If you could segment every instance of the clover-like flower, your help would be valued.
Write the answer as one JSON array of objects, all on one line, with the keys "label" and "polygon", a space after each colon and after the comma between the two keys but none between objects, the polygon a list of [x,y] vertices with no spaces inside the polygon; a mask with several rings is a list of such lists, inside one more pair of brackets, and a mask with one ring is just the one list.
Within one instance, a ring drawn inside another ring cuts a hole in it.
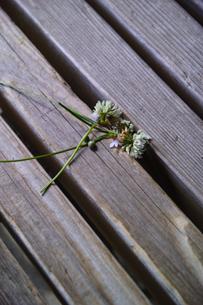
[{"label": "clover-like flower", "polygon": [[106,101],[101,101],[103,102],[98,101],[94,108],[92,116],[93,116],[94,121],[97,121],[103,114],[104,116],[104,122],[100,122],[110,126],[115,124],[119,119],[122,113],[120,109],[110,101],[108,100]]},{"label": "clover-like flower", "polygon": [[120,133],[122,133],[125,129],[125,131],[128,130],[128,133],[133,134],[134,130],[134,126],[130,121],[126,120],[125,120],[120,117],[114,125],[113,127],[112,125],[112,129],[117,132]]},{"label": "clover-like flower", "polygon": [[[134,128],[133,124],[129,121],[125,120],[121,117],[122,113],[120,109],[109,100],[103,101],[102,102],[98,101],[94,108],[92,116],[95,123],[87,117],[72,109],[64,105],[60,102],[55,101],[51,99],[48,99],[49,101],[62,107],[68,111],[74,116],[78,119],[90,126],[89,128],[76,147],[72,147],[64,150],[48,154],[30,158],[26,158],[18,160],[0,160],[0,163],[4,162],[23,161],[27,160],[36,159],[40,157],[47,157],[51,155],[56,154],[74,149],[74,151],[61,170],[57,173],[55,177],[49,181],[46,186],[42,188],[41,192],[48,188],[70,163],[77,153],[79,149],[88,145],[92,150],[94,147],[96,142],[100,141],[103,139],[112,138],[113,140],[109,147],[115,147],[122,146],[122,150],[127,152],[131,157],[137,158],[141,158],[143,153],[146,149],[146,145],[150,142],[150,137],[140,130],[136,133],[134,132]],[[0,81],[0,85],[8,86],[14,89],[22,90],[30,93],[31,94],[36,95],[36,93],[27,90],[10,84],[5,83]],[[99,131],[104,133],[103,135],[98,137],[91,140],[89,138],[89,134],[96,129]],[[98,128],[97,123],[105,125],[106,129]],[[40,97],[47,99],[46,97],[42,96]]]},{"label": "clover-like flower", "polygon": [[98,101],[94,108],[92,116],[93,116],[94,121],[98,121],[101,116],[104,116],[103,120],[99,123],[107,125],[113,132],[111,137],[114,138],[110,145],[110,148],[115,147],[122,146],[122,150],[127,152],[130,156],[136,159],[141,158],[146,149],[146,145],[150,142],[150,137],[140,130],[136,133],[134,133],[134,126],[130,121],[122,119],[121,115],[122,113],[120,109],[110,101],[101,101],[103,102]]},{"label": "clover-like flower", "polygon": [[138,130],[138,132],[133,134],[133,142],[125,147],[126,152],[132,157],[137,158],[142,158],[142,156],[146,149],[146,145],[149,144],[151,138],[146,134],[140,130]]},{"label": "clover-like flower", "polygon": [[143,132],[140,130],[132,135],[127,132],[127,130],[124,130],[119,136],[120,142],[122,142],[122,149],[127,152],[130,156],[136,158],[134,159],[141,158],[146,149],[146,145],[149,144],[151,138]]}]

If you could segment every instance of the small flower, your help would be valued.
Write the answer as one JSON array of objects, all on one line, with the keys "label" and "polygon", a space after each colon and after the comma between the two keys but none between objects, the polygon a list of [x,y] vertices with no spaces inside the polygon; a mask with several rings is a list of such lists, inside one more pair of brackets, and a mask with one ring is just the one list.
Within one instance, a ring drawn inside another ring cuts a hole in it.
[{"label": "small flower", "polygon": [[94,121],[97,122],[99,118],[98,114],[97,113],[93,113],[92,116]]},{"label": "small flower", "polygon": [[95,122],[98,121],[101,116],[103,116],[99,124],[105,125],[112,130],[112,134],[109,134],[109,136],[114,139],[110,145],[110,148],[115,147],[122,146],[122,150],[127,152],[131,157],[138,158],[142,158],[142,154],[146,151],[146,146],[150,141],[150,137],[140,130],[136,134],[134,131],[134,125],[129,121],[121,118],[122,113],[120,109],[110,101],[107,100],[102,102],[98,101],[94,108],[92,116]]},{"label": "small flower", "polygon": [[111,126],[112,125],[118,120],[122,113],[120,109],[110,101],[109,100],[105,101],[101,101],[103,102],[98,101],[94,108],[92,115],[95,121],[97,117],[97,121],[104,113],[104,122],[109,125]]},{"label": "small flower", "polygon": [[113,130],[119,133],[122,133],[123,130],[126,130],[127,127],[128,133],[132,133],[131,134],[134,132],[134,126],[130,121],[122,119],[121,117],[112,128]]},{"label": "small flower", "polygon": [[118,140],[117,136],[111,143],[110,146],[110,148],[117,147],[122,145]]},{"label": "small flower", "polygon": [[136,158],[134,159],[141,158],[146,149],[146,145],[149,144],[151,138],[143,132],[140,130],[138,130],[138,132],[133,134],[132,138],[130,140],[130,137],[126,138],[125,137],[125,141],[123,141],[124,147],[124,149],[130,156]]},{"label": "small flower", "polygon": [[150,136],[149,136],[140,130],[138,130],[138,132],[133,135],[133,140],[136,141],[138,140],[142,142],[142,143],[145,142],[145,144],[148,144],[151,139]]},{"label": "small flower", "polygon": [[118,134],[118,140],[124,147],[127,144],[131,144],[133,142],[133,138],[131,133],[129,131],[127,127],[125,125],[125,129],[123,129],[121,133]]}]

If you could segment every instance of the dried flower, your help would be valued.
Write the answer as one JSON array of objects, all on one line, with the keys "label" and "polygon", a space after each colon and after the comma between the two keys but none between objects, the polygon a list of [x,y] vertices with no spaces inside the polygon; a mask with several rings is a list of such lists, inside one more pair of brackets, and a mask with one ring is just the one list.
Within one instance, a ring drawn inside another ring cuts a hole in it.
[{"label": "dried flower", "polygon": [[127,127],[128,133],[131,133],[131,135],[134,131],[134,126],[130,121],[126,120],[125,120],[120,117],[114,125],[113,127],[112,125],[112,129],[117,132],[120,133],[122,133],[123,130],[126,130]]}]

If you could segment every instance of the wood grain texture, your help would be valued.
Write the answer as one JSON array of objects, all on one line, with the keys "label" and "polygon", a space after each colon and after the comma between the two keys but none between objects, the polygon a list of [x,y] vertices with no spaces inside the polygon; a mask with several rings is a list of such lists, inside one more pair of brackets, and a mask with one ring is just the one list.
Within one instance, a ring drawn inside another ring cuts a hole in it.
[{"label": "wood grain texture", "polygon": [[[92,105],[95,104],[96,98],[107,98],[118,104],[127,117],[139,128],[143,130],[153,138],[153,150],[150,154],[149,167],[154,169],[161,182],[167,179],[166,183],[170,189],[170,195],[184,212],[203,231],[203,196],[202,192],[203,186],[203,159],[201,147],[203,147],[202,133],[203,129],[202,120],[198,118],[166,84],[160,80],[157,76],[136,54],[98,15],[85,1],[80,0],[76,3],[70,0],[65,2],[59,1],[47,5],[45,1],[39,1],[35,4],[25,0],[19,1],[10,0],[1,2],[4,8],[7,4],[12,16],[35,43],[40,50],[45,54],[52,64],[71,85],[76,92]],[[199,42],[198,31],[202,32],[197,25],[196,31],[197,47]],[[181,19],[182,11],[178,11]]]},{"label": "wood grain texture", "polygon": [[[203,296],[202,260],[203,256],[203,236],[147,174],[138,163],[115,150],[109,150],[109,140],[99,144],[96,153],[88,149],[84,149],[60,178],[61,183],[91,219],[97,227],[161,304],[201,304]],[[34,221],[36,233],[30,244],[38,247],[39,242],[36,238],[44,232],[43,243],[48,242],[57,234],[54,240],[54,256],[45,261],[49,264],[48,274],[53,274],[53,266],[57,265],[58,260],[62,258],[64,262],[62,269],[56,269],[57,276],[67,277],[72,267],[69,262],[81,253],[80,243],[86,242],[84,248],[88,249],[92,244],[87,244],[87,236],[83,237],[83,228],[75,228],[77,222],[74,217],[67,214],[71,212],[71,206],[66,211],[66,206],[53,185],[42,199],[37,192],[44,184],[47,178],[40,174],[34,168],[30,176],[30,164],[19,164],[12,165],[16,170],[16,176],[12,175],[12,179],[5,182],[1,185],[4,193],[11,194],[16,204],[6,213],[17,222],[16,212],[13,208],[19,209],[19,214],[27,218],[26,222]],[[1,11],[2,31],[0,36],[2,49],[0,59],[4,80],[61,101],[87,115],[92,114],[87,106],[78,99],[63,82],[59,76],[47,63],[25,37],[23,44],[19,44],[23,36],[22,32],[16,29]],[[87,129],[83,124],[79,123],[67,113],[40,99],[22,94],[14,90],[1,87],[1,106],[4,110],[14,121],[40,152],[60,150],[75,145]],[[70,154],[65,154],[58,157],[52,158],[49,164],[52,171],[58,170],[67,159]],[[77,250],[69,253],[65,247],[61,229],[62,223],[70,246],[74,242],[73,237],[78,238]],[[16,158],[20,156],[21,145],[17,145],[14,151],[9,144],[3,154],[7,158]],[[93,257],[102,257],[98,249],[94,248],[94,255],[85,259],[80,257],[83,262],[87,260],[89,266],[88,273],[92,274]],[[50,232],[44,224],[48,210],[53,224],[49,222],[49,226],[53,227]],[[38,215],[36,209],[30,214],[27,204],[34,205],[34,209],[38,204],[41,208]],[[43,248],[46,257],[49,257],[50,245],[46,243]],[[82,238],[77,233],[75,237],[68,236],[69,229],[72,235],[74,231],[82,233]],[[26,195],[25,203],[18,199],[21,193]],[[81,267],[77,274],[79,280],[84,271]],[[8,173],[11,167],[5,164],[2,168]],[[22,233],[28,229],[23,228],[25,221],[19,221],[22,226]],[[33,191],[23,191],[25,187],[33,187]],[[101,258],[107,268],[106,259]],[[49,207],[42,205],[45,200]],[[82,286],[76,286],[80,291]],[[38,248],[37,253],[42,251]],[[17,193],[15,186],[19,189]],[[116,276],[113,270],[112,275]],[[23,177],[23,182],[19,176]],[[74,223],[69,223],[73,219]]]},{"label": "wood grain texture", "polygon": [[0,239],[0,271],[1,269],[0,276],[0,305],[26,305],[28,304],[33,305],[38,305],[47,304],[41,297],[38,293],[35,288],[21,268],[8,250]]},{"label": "wood grain texture", "polygon": [[136,1],[132,0],[128,1],[100,0],[87,0],[114,28],[134,49],[188,104],[203,120],[203,83],[202,79],[203,73],[203,55],[202,51],[203,45],[203,29],[188,13],[173,0],[155,1]]},{"label": "wood grain texture", "polygon": [[176,0],[179,4],[183,6],[183,8],[187,10],[202,26],[203,24],[203,1],[201,0]]},{"label": "wood grain texture", "polygon": [[[62,303],[67,304],[136,304],[150,304],[142,293],[119,265],[111,254],[103,245],[78,213],[58,190],[55,186],[44,196],[39,195],[39,191],[40,185],[48,182],[48,177],[36,162],[32,161],[27,163],[5,164],[0,167],[0,210],[1,216],[6,224],[13,232],[18,239],[25,250],[45,276],[54,289]],[[22,157],[26,155],[30,155],[4,122],[0,120],[1,131],[0,138],[0,142],[5,144],[1,151],[1,160],[5,155],[9,155],[17,154]],[[7,292],[7,288],[6,282],[1,286],[3,294]],[[13,282],[18,281],[15,275]]]}]

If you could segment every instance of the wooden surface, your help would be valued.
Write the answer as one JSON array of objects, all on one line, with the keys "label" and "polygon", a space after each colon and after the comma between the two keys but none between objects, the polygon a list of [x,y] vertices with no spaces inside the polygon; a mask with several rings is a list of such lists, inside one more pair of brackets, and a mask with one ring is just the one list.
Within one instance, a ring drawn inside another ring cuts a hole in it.
[{"label": "wooden surface", "polygon": [[[79,0],[77,4],[70,0],[65,5],[63,1],[52,1],[52,5],[46,5],[46,1],[38,1],[37,7],[27,0],[19,1],[10,0],[3,3],[13,18],[51,63],[70,84],[75,92],[92,106],[97,99],[107,98],[118,104],[121,109],[132,122],[147,133],[153,138],[153,150],[150,154],[151,159],[147,161],[152,175],[169,194],[176,203],[193,222],[203,231],[203,203],[203,196],[202,192],[203,186],[203,163],[201,146],[203,148],[202,130],[203,132],[202,121],[157,75],[152,69],[148,67],[120,36],[83,0]],[[200,56],[194,55],[198,62],[193,61],[192,68],[197,67],[200,57],[200,67],[202,66],[201,38],[202,34],[200,26],[185,12],[178,5],[178,10],[191,26],[191,31],[194,35]],[[202,86],[196,84],[196,94],[201,97]],[[167,15],[174,7],[170,0]],[[194,47],[185,51],[193,56]],[[171,60],[170,69],[174,68]],[[182,43],[187,50],[187,44]],[[200,81],[202,73],[200,68]],[[192,140],[195,134],[195,142]],[[181,36],[180,40],[186,38]],[[178,24],[173,26],[177,28]],[[188,59],[188,65],[191,66]],[[194,76],[198,79],[198,75]]]},{"label": "wooden surface", "polygon": [[[202,121],[136,54],[84,1],[78,1],[77,5],[70,1],[64,6],[58,2],[58,7],[47,6],[39,1],[36,6],[27,1],[31,13],[21,14],[21,27],[27,19],[29,31],[38,42],[44,37],[44,53],[50,52],[50,57],[57,54],[54,65],[60,70],[60,62],[64,61],[62,75],[72,79],[70,82],[76,92],[89,99],[92,106],[96,97],[106,96],[116,102],[137,127],[142,128],[152,136],[153,140],[151,147],[146,156],[148,166],[161,164],[160,171],[167,176],[173,192],[179,192],[174,197],[184,203],[189,216],[202,228],[202,138]],[[132,160],[125,154],[109,148],[110,140],[98,144],[96,153],[85,148],[60,178],[61,183],[109,242],[144,284],[160,304],[202,304],[203,296],[203,278],[202,274],[203,244],[202,234],[136,161]],[[73,303],[80,298],[92,305],[96,295],[100,302],[124,304],[121,298],[126,299],[126,304],[131,304],[126,295],[135,302],[134,293],[140,302],[148,302],[143,296],[80,216],[54,185],[44,196],[40,197],[38,192],[47,181],[47,175],[34,163],[6,165],[2,166],[5,179],[0,181],[3,192],[7,192],[8,201],[0,200],[8,208],[3,210],[4,220],[17,236],[23,246],[39,266],[63,301]],[[1,11],[0,57],[3,80],[61,101],[87,115],[91,115],[90,109],[77,97],[71,92],[70,88],[34,47],[20,30],[12,24],[5,14]],[[87,128],[68,114],[45,101],[1,86],[0,104],[6,114],[30,142],[38,153],[51,152],[76,145]],[[17,158],[25,154],[22,144],[12,138],[13,149],[9,141],[2,149],[5,158]],[[71,154],[67,153],[44,161],[53,173],[58,171]],[[56,17],[63,10],[66,22]],[[66,263],[73,275],[67,274],[64,267]],[[26,224],[33,220],[33,232]],[[17,196],[26,196],[29,200],[24,201]],[[41,20],[41,24],[36,24],[36,15]],[[6,131],[1,133],[1,137],[6,136]],[[106,281],[101,280],[101,271]],[[66,283],[73,280],[73,286]],[[8,204],[13,199],[13,205]]]},{"label": "wooden surface", "polygon": [[[5,224],[13,233],[31,258],[47,279],[62,303],[67,304],[134,304],[135,301],[139,304],[150,304],[129,277],[118,264],[110,253],[92,231],[82,218],[58,189],[56,186],[50,189],[44,197],[39,194],[40,187],[48,182],[48,177],[36,161],[26,163],[4,164],[0,169],[0,214]],[[0,127],[1,125],[0,142],[5,144],[1,151],[1,160],[6,156],[30,156],[28,152],[10,130],[1,118]],[[6,271],[8,265],[4,265],[4,259],[2,263],[4,267],[2,276],[9,276]],[[16,282],[16,276],[11,265],[12,281]],[[4,288],[1,289],[0,294],[4,292]],[[6,285],[4,282],[4,287],[10,289]]]},{"label": "wooden surface", "polygon": [[15,305],[24,305],[28,304],[32,305],[43,304],[45,305],[46,303],[38,294],[34,287],[26,275],[22,270],[18,264],[14,259],[11,254],[4,245],[0,238],[0,271],[1,269],[0,276],[0,284],[1,282],[0,291],[0,305],[6,305],[10,304]]},{"label": "wooden surface", "polygon": [[201,118],[203,118],[203,100],[202,77],[203,64],[202,62],[203,56],[202,52],[203,44],[203,35],[202,26],[197,22],[174,1],[170,0],[155,1],[113,0],[89,0],[88,2],[101,14],[147,63],[168,83]]},{"label": "wooden surface", "polygon": [[202,25],[203,25],[203,1],[201,0],[177,0],[177,2],[181,5]]}]

